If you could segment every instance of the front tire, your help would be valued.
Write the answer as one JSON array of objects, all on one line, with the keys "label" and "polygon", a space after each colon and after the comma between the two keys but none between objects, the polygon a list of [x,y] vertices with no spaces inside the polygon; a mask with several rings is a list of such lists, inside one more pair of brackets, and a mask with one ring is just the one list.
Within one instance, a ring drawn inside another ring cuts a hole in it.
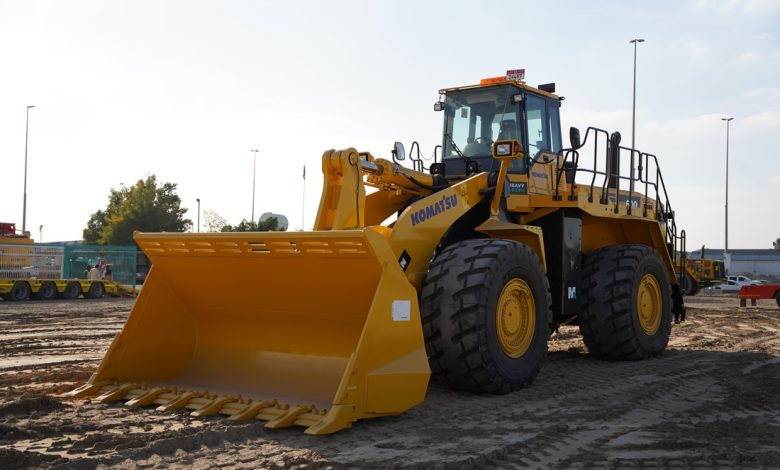
[{"label": "front tire", "polygon": [[551,317],[551,300],[548,281],[539,258],[528,246],[513,241],[493,239],[470,239],[450,245],[436,256],[424,280],[421,298],[421,312],[427,352],[433,374],[456,388],[477,392],[503,394],[518,390],[530,384],[538,373],[547,350]]},{"label": "front tire", "polygon": [[581,304],[579,315],[580,330],[586,346],[592,355],[599,358],[613,360],[635,360],[658,356],[663,352],[668,342],[671,329],[671,286],[668,273],[662,259],[653,248],[642,245],[616,245],[597,250],[586,259],[582,269]]}]

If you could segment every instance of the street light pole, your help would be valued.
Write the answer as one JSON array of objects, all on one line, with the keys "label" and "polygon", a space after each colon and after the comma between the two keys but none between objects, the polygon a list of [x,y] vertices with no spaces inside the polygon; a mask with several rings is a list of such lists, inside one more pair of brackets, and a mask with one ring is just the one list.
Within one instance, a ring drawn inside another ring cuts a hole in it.
[{"label": "street light pole", "polygon": [[36,107],[33,105],[28,105],[26,112],[26,121],[25,144],[25,150],[24,173],[24,187],[23,206],[23,210],[22,233],[26,232],[26,219],[27,185],[27,159],[28,152],[29,118],[29,109]]},{"label": "street light pole", "polygon": [[632,149],[635,149],[635,119],[636,97],[636,66],[637,48],[637,44],[646,41],[643,39],[636,38],[638,39],[633,39],[629,42],[634,44],[634,50],[633,73],[633,94],[632,117]]},{"label": "street light pole", "polygon": [[200,230],[200,198],[198,198],[196,199],[197,203],[197,231],[199,234]]},{"label": "street light pole", "polygon": [[39,228],[39,243],[42,243],[42,233],[43,225],[40,225]]},{"label": "street light pole", "polygon": [[253,152],[253,177],[252,200],[252,211],[251,222],[255,223],[254,222],[255,206],[255,194],[256,172],[256,156],[259,151],[258,149],[252,149],[251,152]]},{"label": "street light pole", "polygon": [[727,126],[726,156],[726,176],[725,199],[725,238],[724,259],[724,263],[726,260],[726,256],[728,252],[728,185],[729,163],[729,135],[730,121],[734,119],[733,117],[729,118],[721,118],[721,120],[726,122]]}]

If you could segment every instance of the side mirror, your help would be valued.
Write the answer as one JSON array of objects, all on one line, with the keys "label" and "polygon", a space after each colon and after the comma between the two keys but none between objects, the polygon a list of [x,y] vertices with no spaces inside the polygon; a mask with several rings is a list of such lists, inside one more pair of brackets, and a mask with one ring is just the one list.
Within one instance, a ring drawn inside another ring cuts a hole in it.
[{"label": "side mirror", "polygon": [[573,149],[577,149],[581,147],[582,146],[581,142],[580,133],[579,129],[575,127],[570,127],[570,140],[571,146]]},{"label": "side mirror", "polygon": [[394,145],[392,152],[394,160],[402,161],[405,160],[406,155],[405,154],[405,149],[402,143],[400,142],[395,142]]},{"label": "side mirror", "polygon": [[434,111],[438,112],[444,110],[444,102],[440,101],[436,101],[438,102],[434,103]]}]

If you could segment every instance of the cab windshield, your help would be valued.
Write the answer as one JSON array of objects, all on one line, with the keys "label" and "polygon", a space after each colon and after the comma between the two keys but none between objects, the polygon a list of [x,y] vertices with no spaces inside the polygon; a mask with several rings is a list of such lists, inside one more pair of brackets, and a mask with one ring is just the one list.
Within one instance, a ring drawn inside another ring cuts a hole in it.
[{"label": "cab windshield", "polygon": [[520,91],[510,86],[495,87],[448,92],[446,96],[444,140],[444,150],[443,155],[445,159],[488,157],[492,156],[492,143],[498,140],[509,140],[514,139],[522,142],[520,122],[520,105],[512,103],[512,96]]}]

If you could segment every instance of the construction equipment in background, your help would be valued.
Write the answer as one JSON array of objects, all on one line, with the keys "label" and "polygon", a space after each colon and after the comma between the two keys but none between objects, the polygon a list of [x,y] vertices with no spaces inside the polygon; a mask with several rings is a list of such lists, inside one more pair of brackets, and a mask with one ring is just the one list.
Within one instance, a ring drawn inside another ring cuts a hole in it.
[{"label": "construction equipment in background", "polygon": [[0,223],[0,298],[7,301],[19,301],[31,299],[43,300],[84,298],[95,299],[110,296],[134,295],[134,289],[130,286],[123,285],[108,279],[82,279],[75,276],[66,276],[64,272],[65,247],[35,244],[28,233],[18,234],[13,223]]},{"label": "construction equipment in background", "polygon": [[72,397],[95,396],[100,401],[124,400],[128,406],[157,406],[160,411],[188,409],[196,416],[223,414],[237,420],[264,420],[268,428],[303,425],[307,434],[328,434],[350,426],[357,419],[399,414],[423,401],[431,374],[459,389],[502,394],[527,386],[539,372],[552,330],[565,323],[578,324],[591,356],[611,360],[643,359],[660,355],[668,343],[672,320],[684,321],[683,300],[675,267],[679,235],[656,156],[621,146],[620,135],[589,126],[581,142],[578,129],[570,129],[571,148],[562,147],[559,114],[560,100],[551,84],[532,88],[514,74],[484,81],[480,85],[443,89],[433,109],[444,112],[443,158],[427,169],[418,157],[412,170],[397,163],[405,159],[404,146],[396,142],[391,161],[352,149],[326,151],[322,157],[323,191],[313,232],[261,233],[135,233],[135,241],[154,264],[127,321],[88,383],[70,393]]},{"label": "construction equipment in background", "polygon": [[[725,277],[725,267],[723,261],[703,257],[704,250],[702,246],[702,256],[699,258],[685,258],[684,262],[685,270],[684,274],[681,279],[683,294],[690,296],[696,295],[703,288],[721,283]],[[683,258],[678,256],[676,266],[678,272],[683,264]]]}]

